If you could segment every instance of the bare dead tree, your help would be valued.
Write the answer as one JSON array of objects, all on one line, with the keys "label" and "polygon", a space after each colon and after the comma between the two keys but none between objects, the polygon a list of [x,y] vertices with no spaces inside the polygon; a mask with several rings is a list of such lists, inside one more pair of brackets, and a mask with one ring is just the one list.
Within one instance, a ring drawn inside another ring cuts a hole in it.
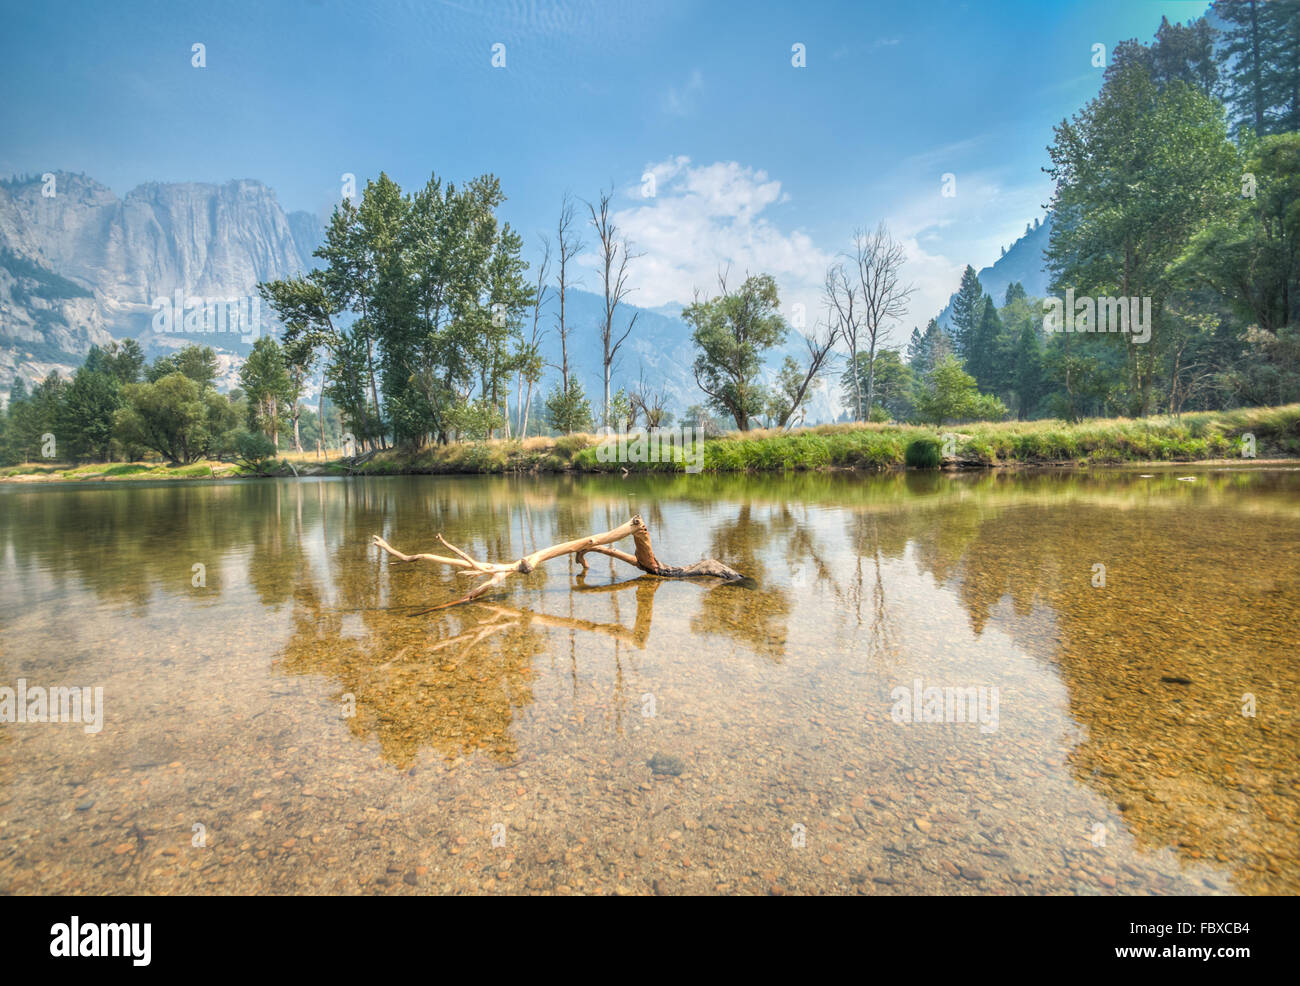
[{"label": "bare dead tree", "polygon": [[633,256],[630,252],[630,245],[626,239],[619,240],[619,232],[610,215],[610,208],[613,192],[612,186],[609,191],[601,191],[596,204],[588,203],[591,225],[595,228],[599,241],[599,261],[601,265],[604,294],[604,312],[601,334],[603,353],[604,401],[601,423],[609,427],[611,377],[613,365],[620,347],[632,332],[637,318],[635,312],[622,336],[614,339],[614,322],[616,309],[631,290],[626,283],[628,265]]},{"label": "bare dead tree", "polygon": [[[868,346],[867,387],[866,403],[869,418],[874,399],[874,361],[882,329],[889,323],[905,316],[908,310],[907,301],[914,291],[914,286],[903,284],[900,279],[906,256],[903,246],[891,236],[886,225],[882,220],[873,232],[855,231],[852,259],[858,282],[858,294],[861,304],[861,323]],[[853,373],[856,387],[858,370],[855,356],[853,366]]]},{"label": "bare dead tree", "polygon": [[856,307],[858,298],[856,285],[851,281],[842,261],[836,261],[829,266],[825,274],[824,297],[829,310],[834,313],[834,331],[848,343],[854,393],[854,421],[862,418],[862,406],[859,377],[857,373],[857,358],[860,323],[860,314]]},{"label": "bare dead tree", "polygon": [[808,349],[808,365],[802,381],[795,392],[790,395],[790,406],[776,425],[784,430],[791,423],[796,412],[804,405],[809,388],[819,377],[839,338],[840,332],[839,325],[828,313],[827,321],[814,326],[813,332],[801,334]]},{"label": "bare dead tree", "polygon": [[560,369],[563,393],[568,394],[570,370],[567,342],[569,330],[566,318],[566,297],[569,284],[569,264],[585,247],[585,243],[574,229],[574,205],[571,195],[566,192],[563,198],[557,230],[559,319],[558,324],[561,347],[561,363],[555,368]]},{"label": "bare dead tree", "polygon": [[655,389],[646,384],[642,373],[636,387],[630,396],[631,411],[634,425],[638,414],[644,417],[647,428],[657,428],[661,426],[666,412],[667,397],[666,388]]},{"label": "bare dead tree", "polygon": [[522,396],[522,383],[527,382],[527,395],[518,411],[519,419],[518,433],[521,440],[526,436],[534,386],[540,380],[542,363],[540,352],[540,345],[546,330],[540,326],[540,315],[547,291],[551,260],[551,246],[549,238],[542,236],[543,254],[538,270],[532,321],[532,331],[519,372],[517,393]]},{"label": "bare dead tree", "polygon": [[[584,571],[589,568],[585,555],[595,552],[620,560],[650,575],[666,578],[716,578],[728,581],[740,581],[744,576],[714,559],[704,559],[684,568],[663,565],[655,558],[648,530],[640,515],[609,531],[541,549],[510,563],[489,563],[476,560],[438,535],[439,542],[456,556],[451,557],[428,554],[407,555],[393,548],[380,535],[372,535],[373,544],[400,562],[430,561],[463,569],[462,574],[484,580],[465,596],[433,608],[439,609],[472,601],[503,582],[511,574],[528,574],[550,559],[572,554]],[[610,545],[629,536],[634,539],[635,555],[610,547]]]}]

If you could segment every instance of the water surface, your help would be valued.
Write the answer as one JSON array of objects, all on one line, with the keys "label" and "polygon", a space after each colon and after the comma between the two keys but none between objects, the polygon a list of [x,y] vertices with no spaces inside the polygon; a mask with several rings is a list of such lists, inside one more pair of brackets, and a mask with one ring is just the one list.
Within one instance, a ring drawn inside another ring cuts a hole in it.
[{"label": "water surface", "polygon": [[[1281,893],[1300,893],[1300,732],[1295,632],[1300,612],[1300,470],[1180,470],[1029,474],[628,478],[403,478],[0,488],[0,685],[103,687],[103,730],[92,735],[76,723],[0,723],[0,893],[450,892]],[[436,533],[483,559],[511,560],[535,548],[614,527],[636,512],[648,523],[660,561],[678,565],[713,556],[751,577],[745,585],[655,580],[603,557],[586,573],[561,558],[465,607],[433,611],[472,583],[437,564],[398,564],[369,545],[375,532],[403,551],[440,551]],[[996,717],[981,722],[898,722],[898,694],[926,687],[997,690]]]}]

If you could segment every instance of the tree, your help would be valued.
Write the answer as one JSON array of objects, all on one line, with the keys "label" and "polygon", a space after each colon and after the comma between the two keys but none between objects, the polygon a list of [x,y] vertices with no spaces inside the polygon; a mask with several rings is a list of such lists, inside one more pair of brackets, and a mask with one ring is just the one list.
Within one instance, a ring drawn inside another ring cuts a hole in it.
[{"label": "tree", "polygon": [[779,301],[776,283],[770,275],[749,276],[737,292],[728,291],[725,275],[719,275],[720,296],[710,300],[697,300],[683,311],[682,317],[693,329],[692,338],[699,352],[694,364],[695,379],[715,409],[731,416],[741,432],[749,429],[751,417],[762,413],[766,404],[764,390],[757,380],[765,351],[783,341],[787,328],[779,313]]},{"label": "tree", "polygon": [[1046,387],[1043,373],[1041,345],[1038,331],[1032,323],[1026,322],[1020,328],[1015,345],[1011,385],[1017,396],[1017,416],[1019,420],[1026,420],[1036,407]]},{"label": "tree", "polygon": [[[849,351],[849,362],[852,367],[858,364],[859,346],[860,315],[857,310],[858,296],[857,289],[842,260],[837,260],[828,267],[824,281],[824,299],[829,310],[834,313],[835,321],[833,331],[847,343]],[[852,399],[848,402],[854,421],[863,419],[862,385],[858,375],[854,374],[851,379],[852,389]]]},{"label": "tree", "polygon": [[969,350],[966,360],[966,368],[973,376],[979,389],[985,392],[993,392],[1003,387],[1006,380],[1006,361],[1003,349],[1003,327],[992,298],[986,295],[983,300],[979,319],[969,341]]},{"label": "tree", "polygon": [[[902,283],[900,277],[906,254],[901,244],[892,238],[886,226],[882,221],[870,235],[860,230],[854,233],[853,250],[850,258],[857,281],[857,292],[860,303],[861,323],[867,343],[866,405],[868,409],[874,407],[874,359],[881,332],[888,323],[903,317],[907,310],[907,301],[914,289]],[[856,344],[850,355],[856,364]]]},{"label": "tree", "polygon": [[[870,369],[874,374],[875,384],[874,395],[875,403],[868,414],[868,420],[872,420],[872,413],[882,409],[886,417],[896,420],[908,420],[914,412],[911,397],[914,381],[913,367],[903,362],[899,350],[884,348],[878,352]],[[853,375],[854,365],[849,363],[840,378],[842,402],[851,404],[854,391]],[[866,353],[860,353],[856,368],[859,379],[859,389],[865,389],[865,381],[868,371]],[[920,340],[920,333],[916,330],[915,337]]]},{"label": "tree", "polygon": [[7,465],[20,463],[29,460],[28,452],[35,435],[30,429],[30,419],[29,396],[25,382],[21,376],[15,376],[11,387],[4,418],[3,440],[0,444],[0,459]]},{"label": "tree", "polygon": [[198,460],[207,452],[212,436],[208,428],[209,409],[203,398],[203,391],[195,381],[180,371],[175,371],[155,381],[124,385],[123,390],[124,406],[116,412],[115,426],[124,444],[148,448],[174,463],[187,464]]},{"label": "tree", "polygon": [[1214,38],[1212,29],[1203,17],[1185,25],[1172,23],[1163,16],[1153,42],[1148,46],[1134,39],[1119,42],[1115,47],[1104,79],[1108,79],[1131,65],[1139,65],[1159,88],[1177,80],[1194,87],[1208,97],[1213,96],[1219,87],[1219,68],[1214,56]]},{"label": "tree", "polygon": [[608,413],[608,418],[612,423],[609,427],[620,429],[626,429],[635,426],[636,420],[634,406],[624,389],[620,388],[611,398]]},{"label": "tree", "polygon": [[953,351],[951,339],[939,324],[937,319],[931,318],[928,323],[925,333],[921,334],[915,329],[908,350],[908,362],[914,376],[918,381],[925,378],[941,358]]},{"label": "tree", "polygon": [[1176,269],[1189,284],[1212,288],[1242,316],[1274,335],[1284,326],[1300,320],[1300,134],[1290,133],[1249,141],[1244,169],[1255,181],[1254,197],[1238,196],[1224,214],[1194,236]]},{"label": "tree", "polygon": [[[116,375],[105,370],[92,368],[103,364],[100,359],[88,357],[87,363],[79,368],[63,393],[58,412],[58,431],[72,459],[92,459],[102,462],[111,461],[116,412],[122,407],[121,384]],[[92,357],[100,352],[96,348],[92,348]]]},{"label": "tree", "polygon": [[671,413],[666,410],[667,394],[665,390],[652,388],[645,383],[644,377],[640,376],[636,387],[630,396],[631,416],[634,422],[638,415],[644,419],[647,428],[658,428],[666,426],[672,417]]},{"label": "tree", "polygon": [[113,341],[106,347],[92,346],[83,365],[90,371],[107,373],[123,384],[137,382],[145,363],[144,355],[137,341],[133,339],[126,339],[121,341]]},{"label": "tree", "polygon": [[[214,350],[210,347],[191,344],[176,352],[156,359],[145,371],[146,379],[150,382],[155,382],[172,373],[180,372],[197,384],[201,389],[212,385],[215,380],[218,368],[218,361]],[[130,362],[125,370],[129,371]]]},{"label": "tree", "polygon": [[564,395],[570,392],[570,366],[568,354],[568,337],[570,330],[566,320],[566,310],[567,290],[570,284],[568,269],[571,261],[585,248],[585,244],[574,229],[574,205],[571,197],[566,193],[563,199],[557,229],[558,271],[558,328],[561,347],[561,362],[558,367],[561,374],[560,394]]},{"label": "tree", "polygon": [[1234,150],[1227,140],[1221,108],[1200,90],[1177,79],[1159,88],[1141,64],[1131,59],[1109,75],[1099,95],[1073,118],[1058,125],[1049,152],[1053,164],[1047,171],[1056,183],[1052,206],[1056,217],[1047,254],[1056,286],[1070,285],[1081,296],[1151,299],[1153,315],[1149,342],[1130,332],[1102,337],[1125,348],[1128,377],[1127,411],[1137,416],[1149,413],[1158,354],[1163,344],[1161,330],[1163,305],[1176,284],[1171,268],[1197,230],[1226,207],[1240,173]]},{"label": "tree", "polygon": [[950,421],[973,420],[1000,420],[1006,416],[1006,407],[995,397],[979,393],[974,378],[964,371],[956,357],[950,354],[943,357],[933,369],[928,380],[916,391],[915,400],[918,417],[923,421],[937,425]]},{"label": "tree", "polygon": [[619,349],[631,333],[636,323],[638,313],[634,313],[625,330],[615,339],[615,311],[631,289],[627,286],[627,270],[631,255],[628,240],[619,238],[618,229],[610,216],[611,191],[601,192],[595,205],[588,203],[591,223],[598,237],[598,261],[601,269],[604,300],[604,309],[601,330],[604,399],[602,422],[608,428],[611,423],[610,393],[612,369]]},{"label": "tree", "polygon": [[[338,341],[341,350],[345,345],[351,371],[361,370],[367,388],[368,404],[358,415],[357,425],[367,429],[358,433],[363,437],[384,444],[378,393],[373,326],[369,314],[381,263],[374,248],[375,235],[367,227],[357,206],[345,197],[335,208],[325,232],[324,242],[313,255],[325,261],[325,266],[312,278],[326,295],[328,310],[339,313],[353,310],[356,314],[346,340]],[[363,195],[374,195],[375,182],[368,182]],[[381,172],[378,184],[385,185],[390,180]]]},{"label": "tree", "polygon": [[21,378],[16,377],[11,389],[6,421],[5,458],[12,462],[32,461],[39,456],[45,443],[43,435],[52,434],[56,436],[56,455],[58,451],[58,433],[61,406],[67,383],[53,371],[44,380],[29,392]]},{"label": "tree", "polygon": [[[339,390],[350,403],[335,402],[341,415],[354,435],[371,435],[376,424],[368,417],[368,405],[363,387],[357,385],[367,370],[361,362],[347,372],[353,374],[347,385],[337,377],[343,369],[343,354],[351,336],[335,327],[334,319],[339,313],[322,284],[321,271],[314,271],[307,277],[259,284],[259,291],[284,327],[283,342],[285,349],[293,352],[293,361],[305,370],[320,352],[326,353],[326,367],[322,370],[317,416],[322,419],[328,390],[333,387]],[[323,444],[325,436],[317,432]]]},{"label": "tree", "polygon": [[292,386],[286,366],[284,352],[272,336],[262,336],[255,341],[252,351],[239,370],[239,381],[249,401],[249,427],[262,431],[278,450],[279,446],[279,419],[292,394]]},{"label": "tree", "polygon": [[958,291],[953,299],[951,309],[952,341],[956,354],[964,360],[968,357],[972,338],[975,333],[984,308],[984,292],[973,266],[967,265],[963,272]]},{"label": "tree", "polygon": [[1217,16],[1229,25],[1219,52],[1220,64],[1226,85],[1227,100],[1235,115],[1234,132],[1240,135],[1244,128],[1259,136],[1300,129],[1300,12],[1294,2],[1255,0],[1215,0],[1212,7]]},{"label": "tree", "polygon": [[389,431],[396,442],[419,447],[429,440],[445,441],[464,428],[475,431],[490,421],[489,433],[508,422],[511,381],[530,359],[520,328],[535,295],[525,276],[521,237],[495,215],[505,197],[495,176],[483,174],[460,187],[432,175],[423,188],[409,196],[384,173],[367,183],[359,207],[345,200],[337,206],[318,255],[326,265],[304,278],[261,286],[285,325],[285,347],[302,335],[305,349],[290,349],[289,362],[304,380],[315,348],[328,350],[322,393],[336,402],[350,430],[372,446],[386,447]]},{"label": "tree", "polygon": [[592,413],[589,401],[578,379],[574,376],[570,378],[567,390],[558,382],[545,404],[550,424],[555,430],[568,434],[578,431],[588,431],[592,426]]},{"label": "tree", "polygon": [[811,389],[821,378],[839,336],[838,324],[828,313],[828,319],[814,328],[814,332],[802,334],[808,354],[806,362],[802,365],[792,357],[786,357],[778,374],[777,388],[769,402],[769,415],[774,421],[776,427],[784,429],[789,426],[796,415],[802,420],[804,410],[811,396]]},{"label": "tree", "polygon": [[[520,439],[526,438],[534,388],[541,378],[543,366],[540,349],[545,332],[540,323],[541,310],[546,298],[550,268],[551,248],[549,240],[543,236],[543,254],[538,270],[534,292],[531,335],[520,355],[518,372],[519,378],[517,387],[518,433]],[[525,381],[527,385],[526,395],[523,388]]]}]

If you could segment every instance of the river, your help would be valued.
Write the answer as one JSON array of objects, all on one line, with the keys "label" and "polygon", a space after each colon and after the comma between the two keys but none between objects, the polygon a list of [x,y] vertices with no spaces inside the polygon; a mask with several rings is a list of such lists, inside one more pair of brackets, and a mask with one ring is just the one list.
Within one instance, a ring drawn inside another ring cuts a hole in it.
[{"label": "river", "polygon": [[[98,722],[0,722],[0,893],[578,893],[1165,894],[1300,893],[1300,658],[1300,469],[1186,467],[1037,473],[529,478],[435,477],[0,487],[0,687],[67,688],[103,689]],[[711,556],[748,576],[742,584],[656,580],[603,556],[586,572],[561,558],[464,606],[435,610],[473,584],[443,565],[387,559],[370,542],[379,533],[401,551],[445,553],[435,535],[492,562],[617,526],[639,513],[661,562],[678,566]]]}]

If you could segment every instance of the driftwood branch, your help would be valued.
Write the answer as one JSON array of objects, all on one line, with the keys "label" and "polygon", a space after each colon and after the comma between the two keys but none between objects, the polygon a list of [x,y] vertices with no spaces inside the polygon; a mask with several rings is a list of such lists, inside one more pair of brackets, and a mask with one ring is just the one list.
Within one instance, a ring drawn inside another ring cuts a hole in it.
[{"label": "driftwood branch", "polygon": [[[544,548],[510,563],[492,563],[479,561],[449,543],[439,533],[438,540],[454,557],[424,553],[408,555],[395,549],[378,535],[373,535],[373,543],[392,557],[402,562],[429,561],[462,569],[461,574],[484,579],[464,597],[434,608],[440,609],[472,601],[502,583],[509,575],[530,573],[549,560],[571,554],[585,571],[589,567],[586,556],[591,553],[604,554],[629,564],[650,575],[662,578],[717,578],[729,581],[742,580],[740,573],[713,559],[702,560],[684,568],[662,565],[654,554],[648,530],[641,516],[634,516],[626,523],[609,531]],[[635,553],[631,554],[609,546],[629,536],[633,538]]]}]

